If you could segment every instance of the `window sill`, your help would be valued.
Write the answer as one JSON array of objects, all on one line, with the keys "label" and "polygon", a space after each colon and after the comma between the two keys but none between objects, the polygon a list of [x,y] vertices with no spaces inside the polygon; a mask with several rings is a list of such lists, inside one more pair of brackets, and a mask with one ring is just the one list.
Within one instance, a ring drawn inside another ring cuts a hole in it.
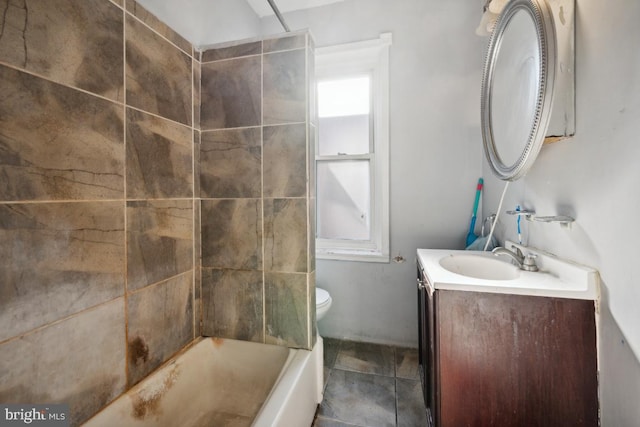
[{"label": "window sill", "polygon": [[380,263],[389,263],[390,259],[389,254],[384,254],[376,251],[358,250],[319,249],[316,249],[316,259],[328,260],[345,261],[371,262]]}]

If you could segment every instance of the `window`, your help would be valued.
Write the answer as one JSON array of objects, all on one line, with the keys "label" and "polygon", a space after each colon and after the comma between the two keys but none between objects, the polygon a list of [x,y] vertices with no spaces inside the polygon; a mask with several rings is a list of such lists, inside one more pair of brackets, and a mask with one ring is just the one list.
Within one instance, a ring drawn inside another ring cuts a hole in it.
[{"label": "window", "polygon": [[317,221],[316,253],[318,258],[329,259],[384,262],[389,262],[389,117],[388,106],[389,80],[388,66],[389,48],[392,40],[390,32],[381,35],[379,39],[316,49],[316,70],[318,109],[318,141],[316,149]]}]

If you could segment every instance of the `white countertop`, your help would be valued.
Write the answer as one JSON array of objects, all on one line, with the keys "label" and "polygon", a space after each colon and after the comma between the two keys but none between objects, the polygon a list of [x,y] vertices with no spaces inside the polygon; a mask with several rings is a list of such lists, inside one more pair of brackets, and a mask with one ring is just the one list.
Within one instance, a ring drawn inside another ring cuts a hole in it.
[{"label": "white countertop", "polygon": [[[524,271],[513,265],[514,270],[519,271],[519,278],[504,280],[488,280],[471,277],[451,272],[441,266],[439,261],[443,258],[458,255],[470,255],[492,257],[510,263],[509,258],[501,256],[497,257],[490,252],[456,250],[422,249],[417,250],[418,259],[429,281],[436,289],[440,289],[537,296],[592,300],[599,300],[599,275],[595,269],[568,261],[560,259],[553,255],[537,249],[515,245],[521,248],[523,254],[532,253],[537,255],[536,262],[541,271],[535,272]],[[507,242],[505,246],[510,249],[513,243]]]}]

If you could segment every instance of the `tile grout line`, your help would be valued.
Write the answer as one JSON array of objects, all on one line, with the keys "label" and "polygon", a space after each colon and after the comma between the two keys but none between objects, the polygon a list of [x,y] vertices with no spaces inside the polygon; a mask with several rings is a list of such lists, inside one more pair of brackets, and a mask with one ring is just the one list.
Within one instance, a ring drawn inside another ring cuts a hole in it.
[{"label": "tile grout line", "polygon": [[129,362],[130,358],[129,339],[129,313],[128,304],[129,300],[128,289],[128,233],[127,196],[127,112],[127,75],[126,71],[127,67],[127,48],[126,0],[124,0],[122,11],[123,13],[123,73],[122,77],[123,87],[122,101],[123,115],[123,151],[124,155],[123,164],[123,186],[124,224],[124,289],[123,298],[124,296],[124,329],[125,375],[125,391],[130,387],[129,380],[130,369]]},{"label": "tile grout line", "polygon": [[[47,82],[80,92],[85,94],[114,104],[120,106],[141,112],[170,122],[174,124],[192,129],[189,125],[161,115],[130,105],[126,104],[126,88],[124,82],[126,79],[126,40],[124,40],[125,48],[125,54],[123,62],[124,73],[123,74],[123,88],[122,101],[108,97],[104,95],[87,90],[62,81],[55,80],[49,76],[8,63],[0,61],[0,65],[5,67],[43,80]],[[123,26],[123,32],[125,31]]]},{"label": "tile grout line", "polygon": [[267,293],[265,259],[266,255],[265,234],[264,183],[264,154],[265,150],[264,143],[264,42],[262,39],[260,42],[260,124],[261,168],[260,174],[261,184],[260,204],[261,216],[261,251],[262,263],[261,267],[262,273],[262,304],[263,342],[267,343]]},{"label": "tile grout line", "polygon": [[90,311],[96,310],[121,298],[125,299],[125,295],[118,295],[118,296],[89,307],[83,309],[52,321],[29,330],[25,331],[4,340],[0,341],[0,347],[14,341],[19,340],[36,333],[59,324]]},{"label": "tile grout line", "polygon": [[124,201],[127,202],[146,202],[151,203],[171,201],[191,201],[193,198],[185,197],[149,198],[145,199],[141,198],[129,198],[124,197],[116,199],[57,199],[35,200],[14,200],[0,201],[0,205],[14,205],[18,204],[25,205],[67,204],[80,203],[115,203]]},{"label": "tile grout line", "polygon": [[[137,16],[134,13],[127,10],[126,11],[127,7],[126,3],[123,7],[124,14],[124,21],[126,21],[126,16],[128,15],[146,27],[155,34],[163,39],[184,54],[193,58],[193,54],[188,53],[171,40],[166,36],[162,34],[157,30]],[[145,8],[139,5],[145,12],[152,16],[160,22],[163,23],[157,16],[149,11]],[[187,40],[168,26],[167,27],[168,29],[180,37],[187,42],[192,46],[192,53],[193,51],[193,45]],[[123,22],[123,26],[126,24]]]},{"label": "tile grout line", "polygon": [[196,201],[196,169],[195,146],[195,134],[196,130],[195,115],[196,85],[195,81],[197,64],[193,54],[194,49],[192,45],[191,72],[191,121],[192,127],[191,131],[192,181],[192,225],[191,230],[192,242],[191,246],[192,252],[192,267],[193,271],[192,286],[192,305],[193,309],[192,318],[192,339],[196,339],[197,335],[196,320],[196,315],[199,311],[196,306],[196,276],[197,274],[196,269],[197,265],[196,258],[197,251],[196,250]]},{"label": "tile grout line", "polygon": [[[270,51],[266,52],[265,53],[263,49],[260,53],[254,53],[225,58],[216,59],[207,61],[201,60],[202,64],[209,64],[235,60],[266,55],[290,52],[294,51],[303,50],[307,49],[306,45],[301,47]],[[224,47],[220,48],[210,48],[202,51],[203,55],[205,52],[210,50],[225,49]],[[241,45],[235,45],[240,47]],[[234,45],[230,47],[235,47]]]}]

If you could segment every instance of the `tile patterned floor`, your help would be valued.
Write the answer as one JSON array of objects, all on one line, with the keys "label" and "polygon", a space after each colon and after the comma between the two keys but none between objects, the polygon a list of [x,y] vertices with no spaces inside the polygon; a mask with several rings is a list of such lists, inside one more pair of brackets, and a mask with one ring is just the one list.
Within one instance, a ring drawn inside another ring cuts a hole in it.
[{"label": "tile patterned floor", "polygon": [[324,338],[324,364],[325,382],[324,399],[317,412],[313,427],[421,427],[427,425],[418,372],[418,355],[416,349],[405,348]]}]

